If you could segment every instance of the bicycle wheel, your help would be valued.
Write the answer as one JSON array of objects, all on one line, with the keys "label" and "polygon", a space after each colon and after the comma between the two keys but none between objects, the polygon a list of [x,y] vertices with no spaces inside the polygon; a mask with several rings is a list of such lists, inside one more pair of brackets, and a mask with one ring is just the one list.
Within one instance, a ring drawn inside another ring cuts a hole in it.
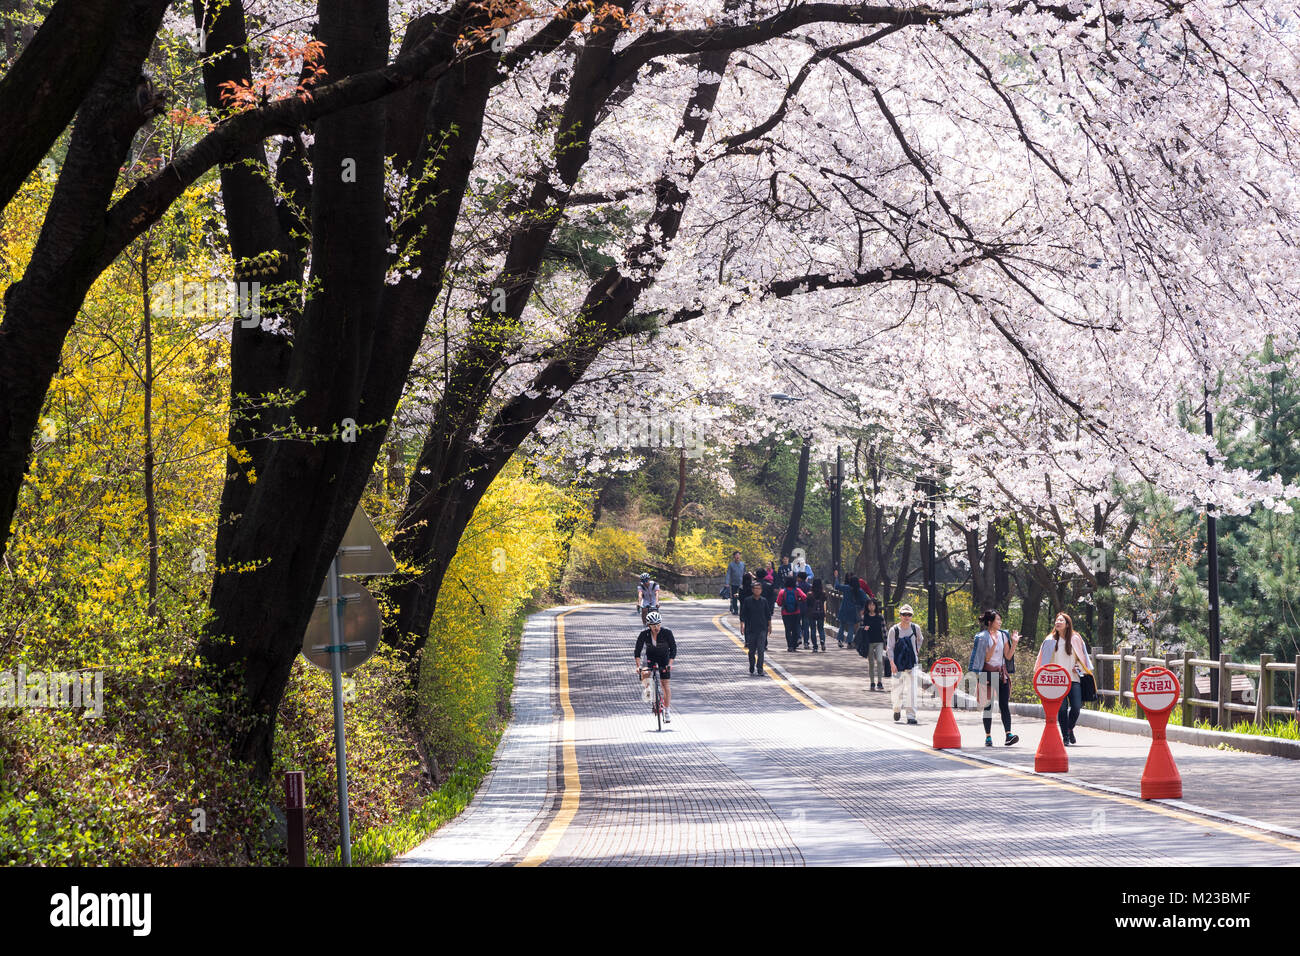
[{"label": "bicycle wheel", "polygon": [[653,675],[655,698],[655,705],[654,709],[657,722],[657,731],[662,731],[662,699],[660,679],[657,668]]}]

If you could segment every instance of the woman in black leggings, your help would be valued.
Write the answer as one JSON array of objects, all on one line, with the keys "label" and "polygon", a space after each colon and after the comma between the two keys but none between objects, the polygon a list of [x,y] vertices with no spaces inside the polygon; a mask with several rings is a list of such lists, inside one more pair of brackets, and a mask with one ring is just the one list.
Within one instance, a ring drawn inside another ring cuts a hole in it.
[{"label": "woman in black leggings", "polygon": [[991,732],[992,722],[991,710],[993,693],[992,684],[995,680],[998,686],[997,695],[1000,714],[1005,733],[1005,745],[1010,746],[1018,742],[1019,737],[1011,732],[1010,693],[1010,672],[1014,667],[1014,653],[1019,640],[1018,632],[1008,633],[1001,629],[1002,617],[994,610],[986,610],[980,619],[985,629],[976,635],[968,670],[977,677],[977,699],[984,707],[983,723],[986,734],[985,747],[993,747]]}]

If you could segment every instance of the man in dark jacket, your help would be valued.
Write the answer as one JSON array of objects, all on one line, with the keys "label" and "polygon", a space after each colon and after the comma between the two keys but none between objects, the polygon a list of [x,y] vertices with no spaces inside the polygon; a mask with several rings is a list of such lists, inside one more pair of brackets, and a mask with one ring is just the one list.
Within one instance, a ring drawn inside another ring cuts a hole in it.
[{"label": "man in dark jacket", "polygon": [[751,588],[751,594],[746,596],[741,603],[739,615],[742,625],[745,644],[748,651],[750,673],[762,676],[764,656],[771,627],[772,606],[762,597],[762,583],[754,581]]},{"label": "man in dark jacket", "polygon": [[762,576],[762,594],[764,599],[768,605],[768,611],[769,617],[772,615],[775,603],[777,590],[775,582],[770,569]]},{"label": "man in dark jacket", "polygon": [[845,641],[848,641],[847,647],[853,647],[858,623],[861,616],[866,594],[859,588],[858,577],[851,575],[842,590],[842,597],[837,615],[838,626],[836,635],[837,645],[842,648],[846,646]]},{"label": "man in dark jacket", "polygon": [[748,594],[740,590],[746,570],[739,551],[733,551],[732,559],[726,570],[727,584],[730,594],[730,613],[737,615],[740,599]]}]

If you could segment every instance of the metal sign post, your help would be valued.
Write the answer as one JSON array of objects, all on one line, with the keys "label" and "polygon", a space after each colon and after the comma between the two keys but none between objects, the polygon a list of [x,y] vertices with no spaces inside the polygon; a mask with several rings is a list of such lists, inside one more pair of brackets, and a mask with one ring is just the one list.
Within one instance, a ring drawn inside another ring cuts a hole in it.
[{"label": "metal sign post", "polygon": [[[341,581],[341,575],[365,576],[390,574],[396,571],[395,563],[362,509],[358,506],[339,548],[330,564],[324,587],[303,639],[302,653],[311,663],[330,672],[332,685],[340,831],[340,846],[343,866],[351,866],[351,846],[342,678],[345,671],[350,672],[368,660],[377,648],[380,635],[380,617],[374,597],[362,586],[349,582],[346,591]],[[327,626],[329,643],[322,643]]]},{"label": "metal sign post", "polygon": [[327,577],[328,582],[330,605],[331,645],[328,649],[331,663],[335,742],[342,863],[345,867],[351,865],[351,844],[342,685],[342,659],[346,649],[342,643],[344,607],[339,598],[338,556],[331,561]]}]

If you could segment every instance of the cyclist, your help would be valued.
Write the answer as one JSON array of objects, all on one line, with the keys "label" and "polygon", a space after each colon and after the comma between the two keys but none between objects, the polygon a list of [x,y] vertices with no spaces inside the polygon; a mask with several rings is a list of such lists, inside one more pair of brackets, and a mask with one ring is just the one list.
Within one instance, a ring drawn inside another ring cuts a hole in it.
[{"label": "cyclist", "polygon": [[647,624],[647,617],[650,612],[658,610],[658,602],[659,586],[657,582],[652,581],[648,573],[643,572],[640,576],[638,588],[638,606],[643,624]]},{"label": "cyclist", "polygon": [[669,706],[671,698],[669,684],[671,667],[677,651],[675,640],[671,630],[662,626],[662,618],[658,611],[650,611],[645,616],[647,627],[638,636],[634,653],[638,678],[643,679],[645,675],[640,658],[644,647],[647,664],[655,664],[659,667],[663,696],[663,717],[665,724],[670,722]]}]

